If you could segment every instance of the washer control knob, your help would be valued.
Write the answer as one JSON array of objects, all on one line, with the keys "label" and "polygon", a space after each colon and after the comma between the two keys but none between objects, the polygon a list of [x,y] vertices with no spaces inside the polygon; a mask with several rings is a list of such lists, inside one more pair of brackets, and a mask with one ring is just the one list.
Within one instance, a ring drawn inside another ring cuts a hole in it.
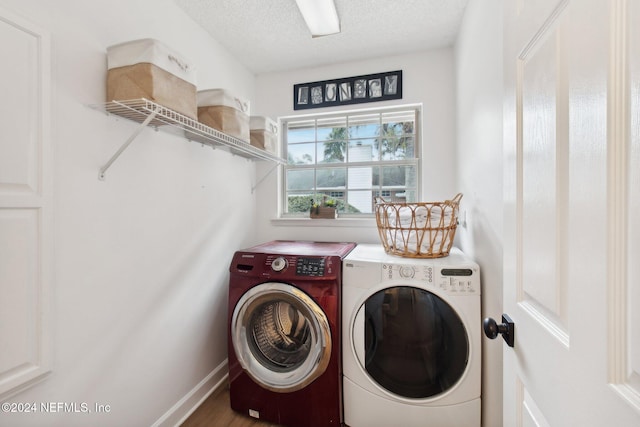
[{"label": "washer control knob", "polygon": [[279,257],[275,259],[274,259],[271,265],[272,270],[277,272],[281,271],[286,268],[288,264],[287,260],[283,257]]},{"label": "washer control knob", "polygon": [[415,271],[413,267],[409,266],[402,266],[399,271],[401,277],[406,278],[413,278],[415,274]]}]

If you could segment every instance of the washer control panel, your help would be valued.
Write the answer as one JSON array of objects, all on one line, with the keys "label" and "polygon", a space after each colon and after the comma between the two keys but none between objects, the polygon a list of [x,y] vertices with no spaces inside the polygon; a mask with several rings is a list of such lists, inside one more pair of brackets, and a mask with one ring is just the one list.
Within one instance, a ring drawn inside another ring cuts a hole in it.
[{"label": "washer control panel", "polygon": [[295,277],[301,276],[308,277],[323,277],[326,275],[335,274],[332,262],[325,257],[302,256],[288,255],[268,255],[265,260],[265,267],[272,272],[281,275],[285,275]]},{"label": "washer control panel", "polygon": [[298,257],[296,265],[296,275],[303,276],[323,276],[325,272],[325,258],[302,257]]}]

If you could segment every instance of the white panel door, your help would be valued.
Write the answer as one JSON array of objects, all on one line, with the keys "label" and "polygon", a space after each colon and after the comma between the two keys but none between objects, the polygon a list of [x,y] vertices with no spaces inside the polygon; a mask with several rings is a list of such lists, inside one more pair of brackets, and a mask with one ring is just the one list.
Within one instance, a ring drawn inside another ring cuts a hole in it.
[{"label": "white panel door", "polygon": [[504,2],[505,128],[505,178],[504,310],[515,322],[515,347],[504,346],[504,426],[640,426],[640,272],[638,265],[640,246],[640,174],[640,98],[640,6],[636,0],[516,0]]},{"label": "white panel door", "polygon": [[49,290],[52,279],[51,160],[49,137],[49,105],[50,101],[49,38],[45,32],[0,8],[0,166],[0,398],[8,396],[43,377],[50,369],[50,353]]}]

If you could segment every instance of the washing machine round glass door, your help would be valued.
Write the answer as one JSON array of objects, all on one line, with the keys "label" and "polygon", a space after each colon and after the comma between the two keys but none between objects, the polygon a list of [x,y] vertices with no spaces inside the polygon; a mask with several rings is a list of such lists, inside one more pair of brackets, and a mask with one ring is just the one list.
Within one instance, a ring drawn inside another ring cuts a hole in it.
[{"label": "washing machine round glass door", "polygon": [[235,353],[244,371],[257,383],[268,390],[285,393],[298,390],[309,384],[326,370],[331,354],[331,335],[329,323],[323,311],[306,293],[295,287],[287,284],[270,282],[253,287],[242,296],[234,308],[231,324],[231,336]]},{"label": "washing machine round glass door", "polygon": [[434,398],[451,389],[462,377],[467,367],[469,352],[469,339],[462,321],[458,315],[448,303],[435,294],[420,288],[405,286],[398,286],[381,290],[370,296],[359,309],[356,315],[352,333],[358,360],[369,376],[379,387],[392,394],[407,398],[419,399]]}]

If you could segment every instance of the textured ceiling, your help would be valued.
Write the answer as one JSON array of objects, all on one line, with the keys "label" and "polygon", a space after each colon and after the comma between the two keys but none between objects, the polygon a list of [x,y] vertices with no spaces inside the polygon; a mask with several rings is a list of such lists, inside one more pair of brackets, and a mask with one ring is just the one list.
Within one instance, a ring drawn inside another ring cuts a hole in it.
[{"label": "textured ceiling", "polygon": [[341,26],[341,33],[319,38],[312,38],[297,8],[295,0],[173,0],[180,7],[238,59],[256,74],[329,64],[405,53],[452,45],[455,41],[462,17],[468,0],[335,0]]}]

